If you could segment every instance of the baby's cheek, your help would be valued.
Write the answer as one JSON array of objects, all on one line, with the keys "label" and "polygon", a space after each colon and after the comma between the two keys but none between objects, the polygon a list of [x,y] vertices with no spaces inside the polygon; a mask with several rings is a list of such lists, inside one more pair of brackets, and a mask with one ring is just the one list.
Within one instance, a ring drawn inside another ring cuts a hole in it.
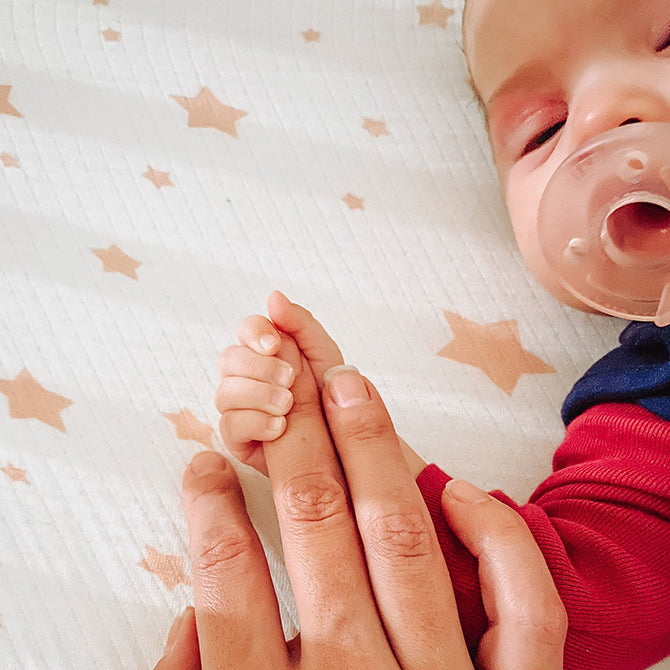
[{"label": "baby's cheek", "polygon": [[574,306],[579,304],[573,296],[564,289],[559,279],[549,266],[540,247],[538,232],[538,216],[540,199],[544,190],[545,180],[540,178],[535,171],[532,176],[524,174],[520,166],[515,166],[509,174],[507,186],[506,199],[514,233],[518,247],[528,268],[536,280],[562,302]]}]

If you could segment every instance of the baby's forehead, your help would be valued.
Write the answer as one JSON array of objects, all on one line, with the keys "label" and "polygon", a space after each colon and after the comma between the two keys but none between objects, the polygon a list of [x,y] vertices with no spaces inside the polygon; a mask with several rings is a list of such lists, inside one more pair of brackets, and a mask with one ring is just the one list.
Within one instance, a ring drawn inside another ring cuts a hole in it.
[{"label": "baby's forehead", "polygon": [[557,62],[574,57],[595,43],[600,48],[613,40],[618,40],[619,27],[628,22],[638,23],[640,13],[650,13],[660,0],[536,0],[467,0],[464,10],[463,23],[464,49],[474,84],[485,101],[498,82],[518,69],[539,61]]}]

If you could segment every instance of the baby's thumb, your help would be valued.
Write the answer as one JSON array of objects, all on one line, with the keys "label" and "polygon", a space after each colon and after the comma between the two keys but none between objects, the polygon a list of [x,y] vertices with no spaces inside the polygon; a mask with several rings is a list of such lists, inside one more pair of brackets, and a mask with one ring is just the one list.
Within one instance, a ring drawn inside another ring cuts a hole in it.
[{"label": "baby's thumb", "polygon": [[343,358],[339,348],[320,323],[314,318],[310,312],[301,306],[290,301],[280,291],[274,291],[268,299],[268,313],[270,318],[279,330],[291,336],[295,341],[310,365],[320,390],[323,388],[323,377],[325,372],[332,367],[343,364]]}]

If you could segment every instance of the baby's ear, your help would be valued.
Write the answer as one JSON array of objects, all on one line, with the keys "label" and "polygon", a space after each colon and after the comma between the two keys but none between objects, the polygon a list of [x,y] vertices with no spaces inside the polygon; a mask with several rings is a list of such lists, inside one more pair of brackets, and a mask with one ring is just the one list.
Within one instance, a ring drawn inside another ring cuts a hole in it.
[{"label": "baby's ear", "polygon": [[307,309],[290,301],[280,291],[275,291],[268,298],[268,313],[270,318],[279,330],[291,336],[295,341],[310,365],[320,390],[323,388],[323,374],[330,368],[344,363],[343,358],[339,348],[322,326]]}]

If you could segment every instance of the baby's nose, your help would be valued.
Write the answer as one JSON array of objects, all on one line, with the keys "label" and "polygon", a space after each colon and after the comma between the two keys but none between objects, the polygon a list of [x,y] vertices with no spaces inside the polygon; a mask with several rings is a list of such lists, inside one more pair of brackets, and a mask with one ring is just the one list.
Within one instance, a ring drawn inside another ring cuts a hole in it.
[{"label": "baby's nose", "polygon": [[670,122],[670,101],[658,80],[645,80],[640,77],[635,78],[624,72],[621,77],[617,77],[617,68],[612,66],[604,73],[591,73],[591,77],[586,79],[576,93],[571,114],[573,140],[576,148],[603,132],[626,124],[645,122]]}]

